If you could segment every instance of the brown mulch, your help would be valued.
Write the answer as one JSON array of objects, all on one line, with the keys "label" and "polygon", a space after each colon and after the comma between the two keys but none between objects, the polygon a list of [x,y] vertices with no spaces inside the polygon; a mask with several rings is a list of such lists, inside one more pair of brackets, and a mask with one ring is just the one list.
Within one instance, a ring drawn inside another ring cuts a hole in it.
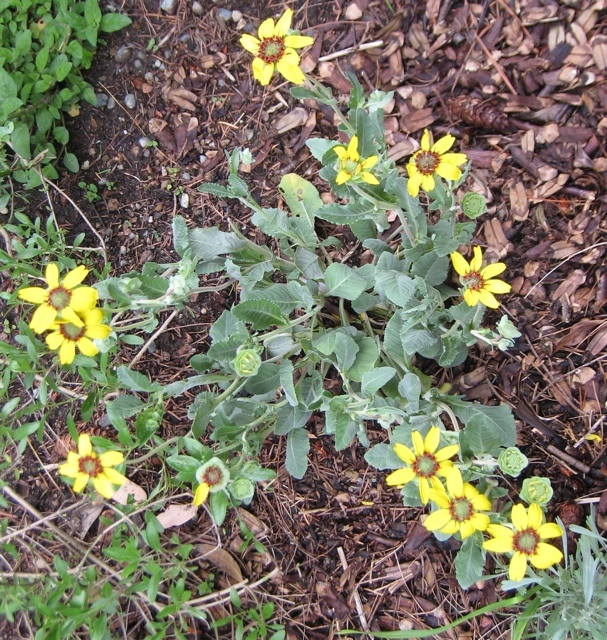
[{"label": "brown mulch", "polygon": [[[550,476],[555,492],[551,515],[582,525],[590,502],[596,502],[607,487],[607,450],[605,439],[607,324],[607,146],[607,6],[604,0],[521,0],[515,3],[493,0],[475,4],[445,0],[325,2],[293,0],[296,27],[317,37],[302,64],[342,97],[350,88],[343,71],[354,70],[366,88],[395,91],[386,123],[390,156],[404,163],[425,128],[453,134],[474,165],[468,187],[487,196],[490,211],[479,222],[477,241],[506,264],[513,291],[502,307],[523,335],[507,354],[475,349],[463,367],[445,374],[459,392],[476,401],[510,403],[517,419],[520,444],[532,463],[529,472]],[[191,226],[224,225],[228,216],[247,228],[247,211],[196,191],[201,182],[225,180],[227,170],[224,150],[249,146],[256,160],[246,178],[257,198],[274,204],[281,174],[313,167],[305,143],[311,135],[335,136],[332,114],[312,104],[293,101],[288,84],[275,81],[266,91],[252,80],[248,55],[237,45],[244,26],[280,12],[286,3],[202,0],[202,15],[193,14],[190,2],[178,1],[175,16],[159,12],[157,3],[140,1],[124,6],[134,22],[129,29],[111,36],[98,54],[88,81],[118,103],[114,110],[83,105],[81,115],[71,123],[71,151],[89,164],[81,175],[63,175],[60,188],[77,200],[108,246],[114,274],[140,268],[147,261],[173,261],[169,226],[174,215],[183,215]],[[313,444],[308,475],[294,482],[282,468],[284,453],[280,439],[269,444],[263,462],[280,472],[271,492],[259,493],[248,510],[248,525],[268,549],[267,554],[238,551],[242,542],[238,519],[230,518],[220,539],[251,583],[272,572],[272,579],[260,587],[274,598],[290,638],[329,639],[340,628],[385,630],[439,626],[501,597],[492,581],[461,591],[451,566],[453,546],[437,542],[419,523],[419,511],[403,507],[396,492],[385,488],[382,475],[367,467],[360,446],[336,454],[319,423],[309,426]],[[209,325],[232,300],[217,295],[194,301],[188,310],[180,313],[137,367],[164,383],[183,373],[191,356],[203,349]],[[481,617],[440,638],[508,638],[509,619]],[[184,402],[168,406],[163,435],[169,437],[187,428]],[[41,510],[52,508],[49,494],[57,491],[43,476],[29,500]],[[78,215],[62,202],[60,222],[72,235],[88,230]],[[206,514],[201,509],[198,522],[185,524],[180,534],[187,542],[209,527]],[[99,202],[86,203],[77,182],[98,183],[105,179]],[[124,43],[132,47],[130,59],[120,66],[113,57]],[[146,154],[138,141],[145,136],[159,143]],[[134,110],[123,106],[127,92],[138,98]],[[219,8],[237,11],[236,20],[220,17]],[[134,480],[152,483],[153,472]],[[585,439],[596,432],[601,442]],[[515,493],[523,477],[510,485]],[[125,363],[138,351],[124,353]]]}]

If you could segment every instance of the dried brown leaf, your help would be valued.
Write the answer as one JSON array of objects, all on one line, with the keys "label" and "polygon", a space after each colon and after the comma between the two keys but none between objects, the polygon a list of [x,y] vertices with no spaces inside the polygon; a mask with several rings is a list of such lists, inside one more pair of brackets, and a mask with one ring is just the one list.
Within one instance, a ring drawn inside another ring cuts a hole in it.
[{"label": "dried brown leaf", "polygon": [[586,282],[586,275],[583,270],[576,269],[567,276],[556,289],[552,296],[552,300],[558,300],[565,295],[569,296],[573,295],[578,288]]},{"label": "dried brown leaf", "polygon": [[190,503],[188,504],[180,504],[170,505],[165,511],[158,514],[157,517],[158,522],[166,529],[179,526],[189,521],[195,517],[198,511],[198,507]]},{"label": "dried brown leaf", "polygon": [[233,556],[226,550],[211,544],[203,543],[196,544],[196,549],[204,555],[206,559],[236,583],[243,582],[244,579],[239,565]]},{"label": "dried brown leaf", "polygon": [[302,107],[297,107],[277,120],[275,120],[274,127],[279,135],[293,129],[304,125],[308,118],[308,111]]},{"label": "dried brown leaf", "polygon": [[518,182],[512,187],[511,187],[509,192],[511,212],[515,221],[523,221],[527,219],[529,214],[529,205],[527,195],[524,186],[522,182]]}]

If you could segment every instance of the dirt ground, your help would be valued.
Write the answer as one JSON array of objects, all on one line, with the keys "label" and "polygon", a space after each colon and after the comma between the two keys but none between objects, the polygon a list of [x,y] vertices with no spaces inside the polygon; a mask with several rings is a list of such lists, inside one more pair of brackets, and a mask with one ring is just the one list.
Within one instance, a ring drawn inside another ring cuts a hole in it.
[{"label": "dirt ground", "polygon": [[[438,135],[450,132],[473,162],[469,187],[486,195],[490,208],[478,226],[477,242],[506,264],[513,292],[503,299],[503,308],[523,335],[508,353],[474,350],[464,365],[440,374],[461,393],[481,403],[508,402],[517,417],[519,444],[532,462],[527,474],[549,475],[556,494],[550,508],[567,523],[583,524],[589,504],[607,495],[606,385],[607,323],[607,146],[607,6],[603,0],[488,0],[478,4],[456,1],[389,0],[258,2],[251,0],[176,0],[173,15],[160,10],[157,1],[133,0],[120,7],[134,20],[132,26],[107,38],[87,78],[102,98],[99,107],[83,104],[80,115],[70,122],[70,149],[85,165],[78,175],[62,174],[60,188],[80,204],[83,212],[106,242],[114,274],[140,268],[148,260],[173,261],[170,229],[173,216],[182,215],[191,226],[225,225],[229,216],[248,230],[246,210],[196,191],[201,182],[226,180],[225,150],[249,146],[256,161],[246,178],[256,198],[275,205],[281,175],[300,170],[323,190],[305,143],[309,136],[336,135],[331,114],[309,103],[302,105],[289,96],[289,84],[275,81],[266,90],[253,81],[248,56],[237,43],[245,28],[292,6],[295,26],[317,40],[304,59],[305,68],[343,96],[350,87],[342,71],[354,70],[366,88],[395,91],[395,103],[386,120],[390,155],[404,164],[426,127]],[[386,489],[382,474],[367,468],[360,445],[336,454],[318,422],[309,426],[313,443],[309,470],[303,481],[295,481],[283,470],[284,444],[278,438],[267,446],[264,463],[280,473],[273,492],[259,493],[248,510],[250,526],[269,552],[238,554],[241,541],[238,520],[231,516],[221,531],[222,544],[236,559],[250,583],[272,573],[261,589],[276,598],[291,639],[327,639],[341,628],[399,629],[411,625],[436,627],[502,597],[491,581],[462,592],[451,565],[455,542],[440,543],[419,524],[419,511],[403,507],[397,491]],[[208,326],[233,300],[220,294],[198,299],[179,313],[136,367],[164,383],[183,373],[191,356],[205,348]],[[28,501],[45,514],[70,499],[70,492],[59,493],[33,465],[23,478]],[[440,638],[508,638],[509,616],[481,617]],[[70,236],[85,231],[92,247],[96,239],[66,200],[56,196],[57,216]],[[187,430],[186,403],[168,405],[163,430],[165,438]],[[198,520],[182,526],[179,536],[193,542],[209,526],[208,515],[201,509]],[[88,203],[81,182],[98,185],[99,199]],[[133,481],[151,485],[155,471],[153,463]],[[524,475],[510,483],[513,493],[520,488]],[[125,363],[137,352],[124,352]],[[600,442],[584,438],[598,433]],[[47,462],[59,461],[51,451]]]}]

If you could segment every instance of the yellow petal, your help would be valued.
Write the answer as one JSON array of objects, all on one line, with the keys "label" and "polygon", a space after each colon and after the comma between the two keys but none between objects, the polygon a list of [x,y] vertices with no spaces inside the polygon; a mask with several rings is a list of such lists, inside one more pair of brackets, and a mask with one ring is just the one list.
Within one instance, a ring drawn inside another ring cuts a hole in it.
[{"label": "yellow petal", "polygon": [[333,147],[333,150],[341,161],[344,163],[346,162],[348,158],[347,153],[347,149],[343,146],[340,145]]},{"label": "yellow petal", "polygon": [[252,62],[252,66],[253,74],[256,80],[263,86],[268,85],[272,77],[274,69],[274,65],[265,63],[261,58],[255,58]]},{"label": "yellow petal", "polygon": [[92,445],[90,440],[90,436],[87,434],[80,434],[78,440],[78,455],[81,457],[86,457],[90,456],[93,452]]},{"label": "yellow petal", "polygon": [[364,171],[361,174],[361,179],[368,184],[374,185],[378,185],[380,184],[378,179],[371,173]]},{"label": "yellow petal", "polygon": [[483,549],[496,553],[506,553],[512,551],[513,548],[511,540],[510,542],[505,538],[493,538],[483,542]]},{"label": "yellow petal", "polygon": [[463,296],[466,303],[470,306],[476,306],[480,300],[480,292],[476,290],[468,289],[464,291]]},{"label": "yellow petal", "polygon": [[461,177],[462,173],[460,169],[448,163],[440,162],[435,171],[438,175],[446,179],[453,181],[457,180]]},{"label": "yellow petal", "polygon": [[70,307],[79,313],[82,313],[91,310],[96,305],[99,295],[97,290],[91,287],[84,286],[73,289],[70,301]]},{"label": "yellow petal", "polygon": [[108,478],[103,475],[99,475],[93,479],[93,485],[96,491],[102,496],[107,499],[110,499],[114,493],[114,487]]},{"label": "yellow petal", "polygon": [[505,271],[506,267],[505,263],[497,262],[488,265],[481,270],[481,275],[484,280],[488,280],[491,279]]},{"label": "yellow petal", "polygon": [[422,477],[423,478],[419,478],[419,485],[420,499],[423,505],[427,505],[429,501],[429,496],[430,486],[427,479]]},{"label": "yellow petal", "polygon": [[60,317],[61,321],[66,323],[70,323],[78,327],[83,327],[84,323],[74,310],[72,307],[67,307],[61,311]]},{"label": "yellow petal", "polygon": [[432,488],[429,493],[429,498],[431,502],[435,504],[442,509],[448,509],[451,504],[451,502],[444,489],[441,491]]},{"label": "yellow petal", "polygon": [[402,486],[412,481],[415,477],[415,472],[410,468],[402,468],[394,471],[386,477],[386,484],[389,486]]},{"label": "yellow petal", "polygon": [[434,453],[439,446],[441,433],[439,428],[435,426],[431,426],[424,440],[424,451],[430,453]]},{"label": "yellow petal", "polygon": [[474,534],[476,530],[483,530],[474,526],[472,520],[460,523],[459,530],[462,540],[464,540]]},{"label": "yellow petal", "polygon": [[361,164],[361,166],[363,170],[367,170],[372,168],[378,163],[379,159],[379,157],[374,155],[375,156],[370,156],[364,160]]},{"label": "yellow petal", "polygon": [[78,475],[79,471],[79,457],[75,452],[71,451],[68,454],[68,458],[66,462],[59,466],[58,470],[60,474],[69,477],[74,478]]},{"label": "yellow petal", "polygon": [[[409,172],[410,178],[409,177],[407,188],[408,188],[408,192],[413,198],[418,196],[422,180],[422,175],[418,172],[413,173]],[[407,169],[409,169],[409,165],[407,165]]]},{"label": "yellow petal", "polygon": [[312,45],[314,42],[314,38],[308,36],[296,35],[286,35],[284,42],[285,46],[288,47],[297,49]]},{"label": "yellow petal", "polygon": [[75,357],[75,343],[65,339],[59,350],[59,356],[60,364],[71,364]]},{"label": "yellow petal", "polygon": [[48,290],[40,287],[26,287],[18,292],[19,299],[23,300],[30,303],[38,305],[48,302]]},{"label": "yellow petal", "polygon": [[124,456],[121,452],[115,451],[108,451],[99,455],[99,459],[100,463],[103,467],[111,467],[116,466],[120,464],[124,461]]},{"label": "yellow petal", "polygon": [[51,306],[45,303],[37,308],[33,314],[29,324],[30,328],[36,333],[42,333],[48,329],[54,322],[57,316],[57,311]]},{"label": "yellow petal", "polygon": [[455,137],[449,134],[448,134],[436,142],[432,147],[432,151],[442,156],[444,154],[452,147],[455,141]]},{"label": "yellow petal", "polygon": [[91,326],[87,326],[85,333],[85,336],[92,339],[104,339],[108,337],[111,333],[111,329],[108,325],[100,324],[95,324]]},{"label": "yellow petal", "polygon": [[104,474],[109,481],[114,485],[120,486],[126,482],[126,477],[122,474],[116,470],[112,468],[104,468]]},{"label": "yellow petal", "polygon": [[274,29],[274,36],[285,36],[291,27],[293,10],[288,7],[279,19]]},{"label": "yellow petal", "polygon": [[543,539],[561,537],[563,534],[563,530],[558,524],[554,523],[545,523],[538,528],[538,534],[542,540]]},{"label": "yellow petal", "polygon": [[353,136],[350,141],[347,150],[348,158],[353,161],[357,163],[360,158],[358,151],[358,136]]},{"label": "yellow petal", "polygon": [[536,554],[530,556],[530,560],[533,566],[539,569],[545,569],[553,565],[561,562],[563,555],[561,551],[552,545],[540,542],[537,546]]},{"label": "yellow petal", "polygon": [[50,350],[56,351],[60,348],[63,343],[65,339],[63,335],[58,331],[54,331],[56,332],[51,333],[46,336],[45,341]]},{"label": "yellow petal", "polygon": [[446,508],[442,508],[429,514],[423,523],[426,529],[430,531],[434,531],[442,529],[446,526],[448,522],[452,520],[450,511]]},{"label": "yellow petal", "polygon": [[509,541],[512,547],[512,543],[514,535],[513,531],[509,528],[503,525],[496,524],[492,524],[488,527],[487,531],[490,535],[496,538]]},{"label": "yellow petal", "polygon": [[452,472],[447,475],[446,479],[447,483],[447,487],[451,496],[456,497],[462,497],[463,495],[464,483],[460,472],[457,469],[457,473]]},{"label": "yellow petal", "polygon": [[521,531],[525,530],[528,526],[528,516],[523,504],[514,505],[511,511],[511,520],[513,524],[517,531]]},{"label": "yellow petal", "polygon": [[510,580],[515,581],[519,581],[523,579],[526,573],[527,567],[527,556],[522,553],[517,551],[514,554],[510,562],[508,576]]},{"label": "yellow petal", "polygon": [[470,267],[468,263],[461,253],[456,251],[452,253],[450,257],[454,268],[456,272],[460,275],[467,275],[470,271]]},{"label": "yellow petal", "polygon": [[484,287],[479,292],[479,299],[482,304],[489,308],[496,309],[499,307],[499,303],[495,297],[488,289]]},{"label": "yellow petal", "polygon": [[272,38],[275,34],[275,30],[274,21],[272,18],[268,18],[260,24],[258,31],[258,36],[261,41],[261,39]]},{"label": "yellow petal", "polygon": [[342,169],[338,173],[336,177],[336,183],[339,185],[343,184],[350,180],[352,177],[350,173]]},{"label": "yellow petal", "polygon": [[511,292],[511,285],[501,280],[495,279],[484,282],[483,288],[492,293],[503,294]]},{"label": "yellow petal", "polygon": [[243,48],[254,55],[257,56],[259,52],[259,47],[260,41],[255,37],[249,34],[243,34],[240,39],[240,43]]},{"label": "yellow petal", "polygon": [[83,355],[90,357],[96,356],[99,352],[98,348],[94,344],[89,338],[82,336],[77,342],[78,348]]},{"label": "yellow petal", "polygon": [[435,187],[435,180],[433,175],[427,175],[421,174],[422,178],[421,183],[421,189],[427,192],[432,191]]},{"label": "yellow petal", "polygon": [[193,505],[198,506],[205,502],[209,494],[209,485],[203,481],[197,488],[194,496]]},{"label": "yellow petal", "polygon": [[544,520],[544,513],[541,507],[535,503],[531,503],[528,509],[528,522],[527,527],[530,527],[536,530],[540,528]]},{"label": "yellow petal", "polygon": [[424,454],[425,450],[424,446],[425,444],[421,434],[419,431],[413,431],[411,435],[415,454],[416,458]]},{"label": "yellow petal", "polygon": [[59,285],[59,271],[58,267],[56,263],[49,263],[45,270],[45,280],[50,289],[56,289]]},{"label": "yellow petal", "polygon": [[404,462],[408,464],[413,464],[416,458],[416,456],[412,450],[408,447],[400,443],[396,443],[394,446],[394,450],[398,457]]},{"label": "yellow petal", "polygon": [[423,134],[422,137],[420,145],[422,150],[430,150],[430,134],[428,129],[425,129]]},{"label": "yellow petal", "polygon": [[80,473],[76,476],[72,489],[76,494],[82,492],[88,483],[89,475],[83,473]]},{"label": "yellow petal", "polygon": [[482,510],[487,511],[491,510],[492,505],[490,500],[483,494],[479,494],[470,499],[473,506],[476,510]]},{"label": "yellow petal", "polygon": [[452,165],[459,166],[466,163],[468,159],[465,153],[448,153],[441,155],[440,160],[441,164],[445,163]]},{"label": "yellow petal", "polygon": [[470,271],[480,273],[482,265],[482,249],[478,246],[473,247],[473,256],[470,262]]},{"label": "yellow petal", "polygon": [[486,530],[490,523],[490,517],[485,514],[474,513],[469,520],[470,524],[477,530],[482,531]]},{"label": "yellow petal", "polygon": [[290,82],[294,84],[300,85],[305,82],[305,76],[297,64],[293,64],[290,59],[283,56],[283,58],[276,63],[276,67],[279,73]]},{"label": "yellow petal", "polygon": [[67,273],[63,280],[63,286],[70,290],[80,284],[85,278],[89,271],[82,264]]},{"label": "yellow petal", "polygon": [[435,456],[438,462],[443,462],[450,459],[452,457],[459,451],[459,445],[455,444],[444,447],[437,452],[436,452]]}]

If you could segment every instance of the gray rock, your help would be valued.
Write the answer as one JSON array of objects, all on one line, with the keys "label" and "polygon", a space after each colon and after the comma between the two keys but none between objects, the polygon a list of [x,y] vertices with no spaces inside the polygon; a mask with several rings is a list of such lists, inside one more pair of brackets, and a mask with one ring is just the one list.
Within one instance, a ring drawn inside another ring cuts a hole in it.
[{"label": "gray rock", "polygon": [[162,0],[160,6],[161,10],[171,15],[173,15],[176,13],[178,5],[178,0]]},{"label": "gray rock", "polygon": [[233,10],[232,13],[231,17],[233,21],[237,23],[238,22],[242,19],[243,15],[239,10]]},{"label": "gray rock", "polygon": [[131,56],[132,51],[128,46],[122,45],[117,51],[114,57],[117,63],[122,64],[126,62]]},{"label": "gray rock", "polygon": [[111,109],[115,108],[116,104],[115,100],[114,99],[110,97],[108,100],[107,104],[107,108],[111,110]]},{"label": "gray rock", "polygon": [[125,106],[130,109],[133,109],[136,105],[137,102],[135,94],[129,93],[125,96],[124,100]]},{"label": "gray rock", "polygon": [[98,93],[96,96],[97,103],[97,107],[101,107],[100,108],[108,106],[109,96],[104,93]]},{"label": "gray rock", "polygon": [[200,16],[203,14],[204,10],[202,4],[196,0],[192,3],[192,12],[196,15]]},{"label": "gray rock", "polygon": [[151,142],[151,141],[148,137],[144,136],[143,136],[138,139],[138,143],[140,147],[145,148],[149,146]]},{"label": "gray rock", "polygon": [[230,20],[232,16],[232,11],[227,9],[222,8],[218,8],[217,13],[218,17],[226,21]]},{"label": "gray rock", "polygon": [[133,69],[137,71],[141,71],[143,68],[143,64],[141,60],[137,59],[133,61]]}]

